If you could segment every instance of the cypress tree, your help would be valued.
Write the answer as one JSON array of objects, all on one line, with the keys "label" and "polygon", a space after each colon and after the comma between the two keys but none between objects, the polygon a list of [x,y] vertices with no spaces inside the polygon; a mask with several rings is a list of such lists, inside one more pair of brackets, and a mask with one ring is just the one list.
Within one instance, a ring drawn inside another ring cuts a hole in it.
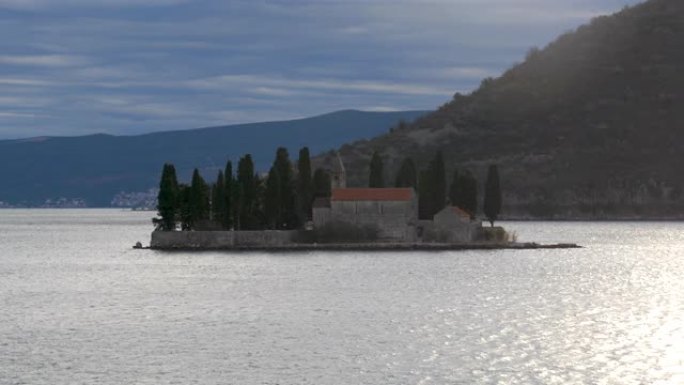
[{"label": "cypress tree", "polygon": [[497,219],[500,213],[502,204],[502,199],[498,169],[497,165],[490,165],[485,186],[484,207],[484,213],[490,223],[490,226],[493,227],[494,223]]},{"label": "cypress tree", "polygon": [[176,224],[176,217],[178,214],[178,185],[175,167],[171,164],[164,164],[161,177],[159,191],[157,199],[157,207],[159,218],[155,218],[154,223],[160,230],[167,231],[175,230]]},{"label": "cypress tree", "polygon": [[475,219],[478,213],[478,209],[479,201],[478,197],[479,185],[477,178],[471,173],[470,180],[470,187],[469,192],[470,196],[469,203],[472,214],[472,219]]},{"label": "cypress tree", "polygon": [[458,190],[460,193],[457,197],[457,206],[467,211],[469,197],[468,196],[470,188],[469,186],[471,183],[471,175],[470,171],[466,170],[465,169],[464,173],[460,174],[458,180]]},{"label": "cypress tree", "polygon": [[269,172],[266,182],[264,197],[264,211],[267,227],[274,230],[277,226],[281,214],[280,209],[279,187],[280,183],[279,176],[275,166],[272,166]]},{"label": "cypress tree", "polygon": [[222,222],[221,223],[223,228],[227,230],[232,228],[233,222],[233,205],[235,190],[234,186],[235,184],[233,174],[232,165],[232,161],[227,161],[224,173],[224,195],[222,198],[224,202],[223,205],[223,213],[221,217]]},{"label": "cypress tree", "polygon": [[315,170],[313,178],[313,185],[314,197],[319,198],[326,198],[331,196],[331,181],[330,174],[324,169],[319,168]]},{"label": "cypress tree", "polygon": [[430,195],[432,200],[431,207],[431,216],[433,216],[444,208],[446,204],[446,174],[444,160],[441,151],[438,151],[430,165],[431,191]]},{"label": "cypress tree", "polygon": [[414,162],[411,158],[407,158],[403,160],[398,173],[395,182],[395,187],[400,188],[406,188],[411,187],[415,188],[418,186],[417,179],[417,174],[416,167]]},{"label": "cypress tree", "polygon": [[463,194],[462,209],[467,212],[471,215],[471,219],[475,219],[477,212],[478,201],[477,197],[478,193],[478,186],[477,179],[467,170],[465,174],[462,178],[463,190]]},{"label": "cypress tree", "polygon": [[423,206],[418,208],[422,219],[430,219],[446,206],[446,181],[444,161],[440,150],[430,162],[428,169],[421,172],[419,184],[419,205]]},{"label": "cypress tree", "polygon": [[210,209],[209,188],[197,169],[196,168],[193,172],[189,195],[190,212],[191,220],[191,228],[196,229],[196,227],[201,221],[209,219]]},{"label": "cypress tree", "polygon": [[381,159],[379,152],[375,151],[372,156],[370,164],[369,187],[372,188],[384,188],[383,164],[382,157]]},{"label": "cypress tree", "polygon": [[432,213],[431,196],[430,196],[432,180],[430,169],[426,170],[422,170],[420,174],[418,187],[419,191],[419,218],[425,220],[431,220],[434,214]]},{"label": "cypress tree", "polygon": [[312,207],[314,192],[313,187],[311,166],[309,149],[305,147],[300,150],[297,166],[298,171],[297,180],[297,191],[298,209],[299,215],[303,222],[312,218]]},{"label": "cypress tree", "polygon": [[257,230],[261,230],[266,228],[267,224],[265,213],[265,198],[266,182],[265,178],[261,178],[257,173],[254,177],[255,185],[255,197],[254,210],[252,216],[253,220],[252,229]]},{"label": "cypress tree", "polygon": [[179,187],[179,201],[178,205],[179,217],[182,231],[189,231],[192,227],[192,217],[190,199],[190,186],[182,183]]},{"label": "cypress tree", "polygon": [[461,207],[463,203],[462,198],[463,193],[462,182],[461,177],[458,170],[456,169],[453,174],[451,183],[449,189],[449,203],[453,206]]},{"label": "cypress tree", "polygon": [[288,152],[286,148],[280,147],[277,151],[275,160],[273,166],[277,175],[277,205],[278,207],[277,224],[276,228],[289,229],[297,227],[297,218],[296,201],[294,185],[292,164],[290,161]]},{"label": "cypress tree", "polygon": [[225,184],[223,171],[219,170],[216,181],[212,188],[211,211],[211,216],[212,220],[223,227],[225,211]]},{"label": "cypress tree", "polygon": [[236,215],[235,219],[238,230],[249,230],[254,229],[257,225],[257,190],[257,182],[254,170],[254,166],[251,155],[247,154],[239,160],[238,164],[236,188],[236,195],[237,199],[236,206]]}]

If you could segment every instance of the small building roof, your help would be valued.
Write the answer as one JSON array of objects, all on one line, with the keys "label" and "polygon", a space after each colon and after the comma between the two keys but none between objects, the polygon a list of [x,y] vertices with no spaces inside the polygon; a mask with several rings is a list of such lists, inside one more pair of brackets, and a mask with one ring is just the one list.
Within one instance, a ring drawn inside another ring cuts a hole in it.
[{"label": "small building roof", "polygon": [[415,195],[413,188],[339,188],[337,189],[333,189],[331,199],[333,201],[411,201]]},{"label": "small building roof", "polygon": [[471,215],[467,212],[459,207],[455,206],[447,206],[441,211],[451,213],[464,218],[470,219]]}]

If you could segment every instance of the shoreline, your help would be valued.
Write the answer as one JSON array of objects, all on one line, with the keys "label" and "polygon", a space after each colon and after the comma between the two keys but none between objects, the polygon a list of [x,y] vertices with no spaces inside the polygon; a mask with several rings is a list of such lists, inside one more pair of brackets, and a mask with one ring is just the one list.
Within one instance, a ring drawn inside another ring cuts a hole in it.
[{"label": "shoreline", "polygon": [[[545,216],[535,217],[522,215],[520,216],[504,216],[498,219],[497,222],[556,222],[560,223],[567,222],[602,222],[609,223],[614,222],[618,223],[623,222],[684,222],[684,215],[670,216],[655,215],[651,216],[647,215],[641,216],[605,216],[595,217],[573,216]],[[156,210],[136,210],[131,208],[121,207],[94,206],[92,207],[54,207],[14,206],[0,206],[0,211],[12,211],[33,210],[38,211],[42,210],[59,211],[77,210],[90,211],[94,211],[103,210],[120,212],[145,213],[156,213]]]},{"label": "shoreline", "polygon": [[554,249],[578,249],[584,247],[570,243],[548,244],[528,243],[473,243],[469,244],[409,243],[361,243],[357,244],[296,244],[273,246],[256,245],[252,246],[217,247],[194,247],[190,246],[176,247],[133,247],[137,249],[145,249],[161,251],[192,251],[196,252],[209,251],[254,252],[269,252],[278,253],[324,251],[349,251],[356,252],[360,251],[379,252],[384,252],[388,251],[397,252],[428,251],[457,251],[480,250],[531,250]]}]

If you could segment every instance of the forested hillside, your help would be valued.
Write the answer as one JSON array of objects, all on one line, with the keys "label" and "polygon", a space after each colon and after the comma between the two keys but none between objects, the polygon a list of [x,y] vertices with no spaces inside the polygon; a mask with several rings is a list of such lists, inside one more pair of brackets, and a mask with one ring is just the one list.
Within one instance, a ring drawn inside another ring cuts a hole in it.
[{"label": "forested hillside", "polygon": [[561,36],[545,48],[530,50],[524,62],[511,68],[498,78],[484,80],[479,88],[470,95],[455,95],[451,101],[412,124],[371,140],[345,145],[340,150],[353,184],[362,185],[367,183],[369,157],[376,149],[390,168],[386,174],[393,175],[404,157],[412,156],[422,168],[438,149],[444,151],[448,176],[454,168],[473,170],[483,182],[486,167],[494,162],[500,166],[504,199],[504,215],[517,216],[580,218],[684,217],[684,182],[679,164],[684,160],[684,0],[651,0],[613,15],[596,18],[588,24]]}]

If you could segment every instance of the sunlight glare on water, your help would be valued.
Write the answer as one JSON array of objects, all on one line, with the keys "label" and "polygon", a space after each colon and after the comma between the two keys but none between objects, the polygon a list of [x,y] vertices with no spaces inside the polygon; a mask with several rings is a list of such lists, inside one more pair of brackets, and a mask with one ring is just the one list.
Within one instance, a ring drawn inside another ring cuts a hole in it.
[{"label": "sunlight glare on water", "polygon": [[669,384],[684,384],[684,223],[579,223],[522,222],[504,223],[523,241],[579,243],[587,247],[576,250],[497,251],[422,253],[315,253],[276,255],[260,253],[170,253],[130,249],[137,240],[148,244],[151,214],[108,210],[1,210],[0,223],[0,384],[136,383],[141,384]]}]

